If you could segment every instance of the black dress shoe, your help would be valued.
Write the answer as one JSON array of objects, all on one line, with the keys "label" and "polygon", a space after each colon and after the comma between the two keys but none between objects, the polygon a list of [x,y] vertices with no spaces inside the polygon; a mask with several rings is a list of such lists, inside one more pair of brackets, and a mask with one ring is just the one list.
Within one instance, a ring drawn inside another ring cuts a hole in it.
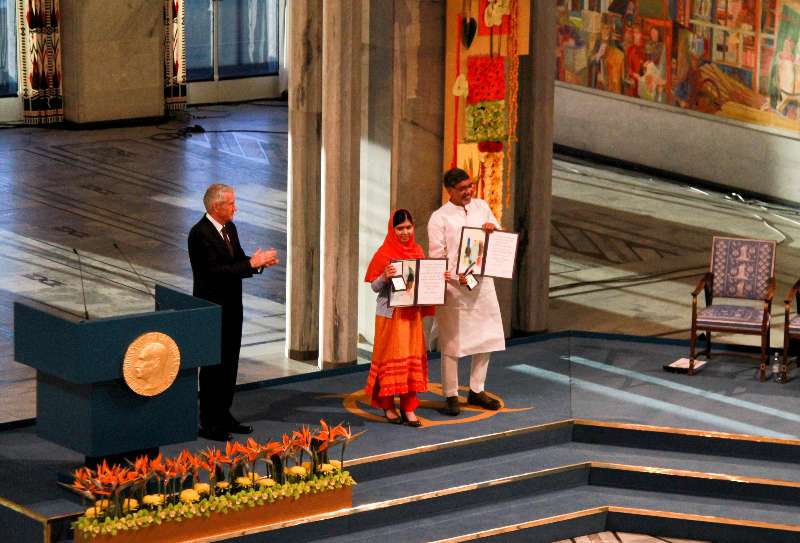
[{"label": "black dress shoe", "polygon": [[478,406],[488,410],[492,410],[494,411],[499,410],[501,406],[499,401],[490,397],[483,391],[476,393],[470,390],[467,401],[468,404]]},{"label": "black dress shoe", "polygon": [[444,409],[443,408],[443,413],[450,416],[455,416],[459,415],[461,411],[460,409],[459,396],[450,396],[446,398],[446,405]]},{"label": "black dress shoe", "polygon": [[227,429],[230,432],[236,434],[251,434],[253,431],[253,427],[249,425],[242,424],[237,422],[229,425]]},{"label": "black dress shoe", "polygon": [[209,440],[218,441],[227,441],[231,440],[232,436],[226,429],[219,427],[207,427],[201,426],[198,431],[199,436]]}]

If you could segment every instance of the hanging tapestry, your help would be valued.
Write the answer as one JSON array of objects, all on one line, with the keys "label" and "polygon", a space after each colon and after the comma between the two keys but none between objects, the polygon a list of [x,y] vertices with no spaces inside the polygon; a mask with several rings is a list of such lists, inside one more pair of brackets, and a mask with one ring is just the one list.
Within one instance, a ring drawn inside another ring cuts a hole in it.
[{"label": "hanging tapestry", "polygon": [[185,49],[185,0],[165,0],[164,18],[165,30],[165,53],[164,76],[166,109],[169,111],[184,110],[187,99]]},{"label": "hanging tapestry", "polygon": [[40,124],[63,122],[63,99],[60,31],[60,0],[18,0],[18,19],[19,23],[21,82],[24,120],[28,124]]},{"label": "hanging tapestry", "polygon": [[495,101],[505,99],[506,81],[504,57],[498,56],[493,57],[487,56],[470,56],[467,60],[467,77],[468,89],[467,104],[473,104],[485,101]]},{"label": "hanging tapestry", "polygon": [[[475,182],[476,196],[487,201],[497,219],[503,221],[503,213],[511,207],[517,127],[519,56],[528,53],[531,2],[516,0],[447,0],[446,77],[445,88],[448,95],[445,104],[445,137],[444,168],[460,167],[466,170]],[[447,194],[443,193],[443,200],[447,199]]]},{"label": "hanging tapestry", "polygon": [[507,35],[510,31],[510,10],[511,12],[510,0],[480,0],[479,5],[478,34],[485,36],[492,34],[497,35]]},{"label": "hanging tapestry", "polygon": [[466,110],[466,131],[464,139],[465,142],[501,141],[506,137],[506,110],[504,101],[488,101],[467,105]]}]

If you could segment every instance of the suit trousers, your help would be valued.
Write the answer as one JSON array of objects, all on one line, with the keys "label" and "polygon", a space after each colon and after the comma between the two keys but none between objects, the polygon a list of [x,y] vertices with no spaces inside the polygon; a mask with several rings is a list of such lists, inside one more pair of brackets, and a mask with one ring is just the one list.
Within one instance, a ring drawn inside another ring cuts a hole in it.
[{"label": "suit trousers", "polygon": [[242,332],[242,311],[223,309],[221,336],[221,351],[220,364],[212,366],[202,366],[199,373],[200,425],[207,428],[224,427],[234,421],[230,412],[236,384]]},{"label": "suit trousers", "polygon": [[[446,397],[458,396],[459,385],[458,384],[458,357],[441,354],[442,387]],[[489,363],[490,359],[490,353],[477,353],[472,355],[472,359],[470,375],[470,389],[477,394],[483,391]]]}]

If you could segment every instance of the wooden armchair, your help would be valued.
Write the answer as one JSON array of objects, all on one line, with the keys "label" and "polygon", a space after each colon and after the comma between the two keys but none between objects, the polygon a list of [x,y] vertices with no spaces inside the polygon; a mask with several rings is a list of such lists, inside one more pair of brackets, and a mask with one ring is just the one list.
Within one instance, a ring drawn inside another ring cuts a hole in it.
[{"label": "wooden armchair", "polygon": [[780,370],[779,382],[784,383],[788,381],[787,369],[788,367],[788,359],[791,348],[791,339],[800,338],[800,314],[795,315],[795,317],[791,318],[792,303],[794,299],[799,312],[800,310],[800,279],[791,288],[784,299],[785,313],[783,353]]},{"label": "wooden armchair", "polygon": [[[707,337],[704,355],[710,360],[711,332],[730,332],[761,335],[760,380],[764,381],[766,377],[767,353],[769,348],[771,307],[775,288],[774,266],[776,247],[775,241],[714,237],[713,241],[709,272],[705,273],[692,293],[692,312],[689,375],[693,374],[696,355],[697,330],[704,330]],[[758,305],[734,305],[714,304],[714,297],[761,301]],[[705,307],[698,309],[697,298],[701,291],[705,293]]]}]

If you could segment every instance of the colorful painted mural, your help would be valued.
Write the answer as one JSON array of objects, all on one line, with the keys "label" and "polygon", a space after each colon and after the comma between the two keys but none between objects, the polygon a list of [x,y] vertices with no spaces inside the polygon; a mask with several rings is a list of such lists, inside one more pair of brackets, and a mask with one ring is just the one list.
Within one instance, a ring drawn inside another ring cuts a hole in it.
[{"label": "colorful painted mural", "polygon": [[800,131],[800,0],[558,0],[557,41],[557,79],[564,82],[765,126]]}]

